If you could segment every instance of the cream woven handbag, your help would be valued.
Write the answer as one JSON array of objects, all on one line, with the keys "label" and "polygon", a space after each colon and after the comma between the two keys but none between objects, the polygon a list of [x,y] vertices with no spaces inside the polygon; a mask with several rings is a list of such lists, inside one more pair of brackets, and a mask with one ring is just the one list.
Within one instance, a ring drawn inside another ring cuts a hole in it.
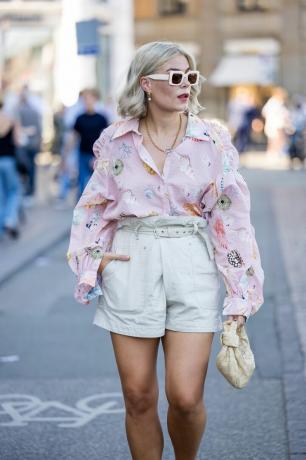
[{"label": "cream woven handbag", "polygon": [[237,325],[237,321],[223,321],[223,330],[220,335],[221,349],[217,355],[216,362],[216,366],[232,386],[241,390],[248,382],[255,369],[255,361],[253,353],[250,347],[249,341],[244,324],[238,330]]}]

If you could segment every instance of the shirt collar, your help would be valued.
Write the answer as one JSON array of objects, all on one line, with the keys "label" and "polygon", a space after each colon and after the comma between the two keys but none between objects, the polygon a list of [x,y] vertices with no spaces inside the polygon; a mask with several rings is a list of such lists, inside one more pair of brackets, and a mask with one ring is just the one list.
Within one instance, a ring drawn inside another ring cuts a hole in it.
[{"label": "shirt collar", "polygon": [[[206,131],[204,121],[195,115],[188,111],[188,119],[186,128],[185,137],[189,137],[197,139],[206,141],[210,140],[208,133]],[[141,136],[141,134],[139,131],[139,118],[127,118],[116,122],[116,128],[112,136],[112,139],[115,139],[124,135],[130,132],[133,132]]]},{"label": "shirt collar", "polygon": [[139,135],[142,135],[139,131],[139,118],[127,118],[116,122],[115,121],[116,128],[112,136],[112,139],[115,139],[124,135],[130,132],[134,132]]},{"label": "shirt collar", "polygon": [[188,120],[186,130],[185,137],[188,137],[193,138],[198,140],[209,141],[210,139],[205,127],[205,121],[201,119],[197,116],[190,112],[188,114]]}]

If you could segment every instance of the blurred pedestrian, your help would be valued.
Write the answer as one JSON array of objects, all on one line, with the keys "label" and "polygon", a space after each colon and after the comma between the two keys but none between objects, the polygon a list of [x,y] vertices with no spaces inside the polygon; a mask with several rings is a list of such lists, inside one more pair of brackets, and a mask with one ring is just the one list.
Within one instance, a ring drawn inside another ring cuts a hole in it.
[{"label": "blurred pedestrian", "polygon": [[248,105],[248,91],[244,88],[239,88],[235,93],[229,100],[227,109],[228,113],[228,126],[230,131],[233,138],[242,122],[242,120],[245,109]]},{"label": "blurred pedestrian", "polygon": [[21,186],[16,165],[16,145],[18,142],[18,122],[5,113],[3,109],[3,101],[0,96],[0,237],[2,238],[5,232],[14,239],[19,237],[20,230],[19,227],[19,214],[21,202]]},{"label": "blurred pedestrian", "polygon": [[75,297],[82,305],[99,296],[94,324],[110,331],[122,386],[126,411],[126,430],[132,458],[161,458],[164,444],[162,428],[158,415],[158,385],[156,369],[157,351],[161,340],[164,349],[167,381],[168,427],[176,458],[195,459],[205,429],[206,419],[203,393],[214,332],[222,330],[219,290],[219,272],[224,276],[227,292],[223,312],[239,329],[251,314],[255,314],[262,304],[263,273],[254,230],[250,222],[250,198],[247,184],[238,171],[239,157],[226,127],[212,120],[202,120],[197,115],[202,108],[198,101],[202,80],[193,56],[179,44],[166,42],[146,43],[137,50],[129,69],[126,83],[118,102],[118,112],[122,118],[103,131],[94,144],[95,168],[88,184],[74,210],[67,259],[77,278]]},{"label": "blurred pedestrian", "polygon": [[260,116],[260,111],[256,105],[254,96],[250,94],[245,94],[243,104],[241,103],[239,107],[240,109],[240,113],[239,120],[237,119],[237,124],[234,136],[233,137],[233,142],[239,153],[245,152],[251,142],[251,138],[252,124],[253,120]]},{"label": "blurred pedestrian", "polygon": [[27,86],[24,86],[21,91],[16,110],[17,115],[21,128],[21,137],[19,150],[18,154],[26,166],[27,170],[27,176],[25,186],[24,195],[29,198],[33,198],[35,194],[36,184],[36,166],[35,159],[38,152],[40,151],[42,138],[42,125],[41,114],[31,99],[31,94]]},{"label": "blurred pedestrian", "polygon": [[290,164],[291,168],[293,168],[295,160],[298,160],[303,167],[306,154],[306,115],[303,104],[303,100],[295,100],[293,106],[290,110],[290,119],[292,127],[291,132],[289,136],[289,142],[288,151],[290,159]]},{"label": "blurred pedestrian", "polygon": [[63,150],[66,129],[65,122],[65,107],[62,103],[58,110],[54,113],[53,118],[53,124],[54,134],[52,142],[51,151],[53,154],[60,155]]},{"label": "blurred pedestrian", "polygon": [[98,99],[98,94],[96,90],[89,89],[83,91],[82,98],[84,105],[84,111],[77,117],[70,135],[70,137],[65,147],[64,164],[66,165],[68,155],[78,143],[79,147],[78,152],[78,198],[80,197],[93,171],[93,167],[94,157],[92,149],[95,141],[101,133],[109,124],[108,119],[96,110],[96,106]]},{"label": "blurred pedestrian", "polygon": [[272,95],[265,104],[262,110],[262,114],[265,119],[264,131],[268,139],[267,154],[272,157],[278,156],[286,152],[287,140],[287,131],[290,127],[290,116],[289,111],[286,105],[287,93],[283,88],[279,87],[273,91]]},{"label": "blurred pedestrian", "polygon": [[100,95],[99,91],[95,88],[87,88],[80,91],[76,103],[66,108],[65,113],[65,124],[67,129],[72,129],[78,116],[82,114],[86,111],[85,99],[88,92],[92,93],[92,94],[95,99],[94,108],[96,113],[98,113],[102,115],[108,120],[108,124],[118,118],[114,112],[114,104],[112,98],[107,97],[104,104],[100,99]]},{"label": "blurred pedestrian", "polygon": [[[64,154],[64,149],[67,132],[65,121],[66,108],[62,103],[58,110],[54,113],[53,118],[53,123],[54,135],[51,148],[52,153],[61,157],[61,161]],[[59,193],[57,197],[58,201],[59,202],[55,205],[60,207],[65,201],[68,195],[70,188],[70,178],[69,169],[61,169],[60,167],[56,174],[55,178],[58,182],[59,186]]]}]

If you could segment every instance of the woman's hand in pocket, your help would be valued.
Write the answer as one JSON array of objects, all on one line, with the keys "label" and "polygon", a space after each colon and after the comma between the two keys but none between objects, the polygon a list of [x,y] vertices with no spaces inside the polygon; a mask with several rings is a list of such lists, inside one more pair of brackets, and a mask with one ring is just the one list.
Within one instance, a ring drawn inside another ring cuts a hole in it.
[{"label": "woman's hand in pocket", "polygon": [[127,261],[131,258],[130,257],[129,255],[123,255],[110,252],[105,252],[98,269],[98,273],[103,274],[103,271],[106,266],[111,260],[116,260]]}]

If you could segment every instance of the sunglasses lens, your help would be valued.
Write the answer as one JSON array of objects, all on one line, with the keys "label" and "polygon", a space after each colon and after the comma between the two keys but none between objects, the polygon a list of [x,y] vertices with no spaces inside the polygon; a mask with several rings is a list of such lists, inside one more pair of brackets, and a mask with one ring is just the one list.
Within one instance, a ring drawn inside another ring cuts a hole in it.
[{"label": "sunglasses lens", "polygon": [[172,76],[172,84],[177,85],[181,83],[182,81],[182,77],[184,76],[180,73],[173,73]]},{"label": "sunglasses lens", "polygon": [[198,76],[197,73],[193,72],[191,72],[190,74],[189,72],[188,79],[188,80],[190,84],[194,84],[197,83]]}]

